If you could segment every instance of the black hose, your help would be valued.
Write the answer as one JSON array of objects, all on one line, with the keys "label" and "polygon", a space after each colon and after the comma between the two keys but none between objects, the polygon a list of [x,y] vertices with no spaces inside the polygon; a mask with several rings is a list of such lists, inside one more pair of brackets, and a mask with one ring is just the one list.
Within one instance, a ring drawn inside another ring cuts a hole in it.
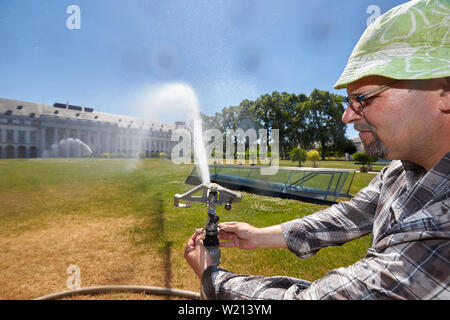
[{"label": "black hose", "polygon": [[149,286],[119,285],[112,285],[110,286],[98,286],[88,287],[60,292],[39,297],[33,300],[53,300],[77,295],[98,294],[124,292],[138,293],[159,295],[170,296],[174,296],[184,298],[199,300],[201,294],[191,291],[161,287]]}]

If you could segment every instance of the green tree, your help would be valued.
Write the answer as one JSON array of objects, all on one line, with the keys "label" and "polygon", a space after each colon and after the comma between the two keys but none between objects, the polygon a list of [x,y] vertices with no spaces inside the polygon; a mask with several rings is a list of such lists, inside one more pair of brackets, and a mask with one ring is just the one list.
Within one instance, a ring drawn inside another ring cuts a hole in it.
[{"label": "green tree", "polygon": [[291,161],[295,161],[299,163],[299,165],[297,166],[301,167],[301,163],[307,160],[307,153],[305,149],[301,149],[297,147],[294,147],[290,152],[290,157]]},{"label": "green tree", "polygon": [[318,143],[320,147],[322,159],[324,160],[326,155],[329,151],[335,151],[340,141],[344,141],[346,126],[341,120],[344,109],[343,104],[342,106],[343,97],[326,91],[315,89],[310,95],[308,99],[303,103],[307,119],[307,132],[310,140]]},{"label": "green tree", "polygon": [[363,167],[361,168],[365,169],[365,164],[369,164],[377,161],[378,159],[370,156],[362,152],[358,152],[353,154],[353,159],[356,161],[361,163]]},{"label": "green tree", "polygon": [[307,117],[306,108],[304,107],[304,103],[309,98],[304,94],[300,94],[296,96],[295,104],[289,112],[290,115],[287,130],[287,136],[290,142],[290,149],[296,146],[300,145],[304,148],[307,148],[311,143],[309,136],[306,131],[307,127]]},{"label": "green tree", "polygon": [[279,129],[280,142],[280,154],[281,158],[287,158],[289,151],[301,142],[301,134],[305,127],[303,108],[301,103],[307,100],[306,95],[302,94],[297,95],[284,92],[280,93],[275,91],[270,94],[261,95],[251,106],[248,110],[254,115],[254,121],[260,124],[260,128],[266,129],[270,136],[271,129]]},{"label": "green tree", "polygon": [[[204,129],[213,128],[219,129],[223,133],[224,151],[226,146],[226,133],[228,129],[240,129],[247,130],[251,128],[257,130],[262,128],[267,130],[268,136],[272,135],[272,129],[279,129],[279,154],[282,160],[289,157],[289,151],[298,146],[305,148],[317,148],[317,144],[323,159],[327,154],[346,153],[352,153],[357,150],[348,149],[351,143],[345,136],[346,125],[342,123],[341,118],[344,109],[342,105],[342,97],[328,92],[315,89],[308,98],[305,94],[293,94],[285,92],[280,93],[276,91],[262,95],[254,101],[245,99],[237,106],[229,106],[211,116],[203,115]],[[248,137],[245,142],[248,149]]]},{"label": "green tree", "polygon": [[369,163],[369,156],[366,154],[362,152],[358,152],[353,154],[353,159],[358,162],[362,164],[364,169],[365,164]]},{"label": "green tree", "polygon": [[307,100],[306,95],[302,94],[297,95],[284,92],[280,94],[280,110],[277,118],[280,131],[280,151],[288,156],[288,151],[299,145],[303,146],[302,141],[302,134],[306,127],[304,108],[302,107],[302,103]]},{"label": "green tree", "polygon": [[353,141],[349,139],[345,139],[339,149],[339,151],[340,151],[345,154],[345,153],[352,154],[356,152],[357,152],[357,148],[353,142]]}]

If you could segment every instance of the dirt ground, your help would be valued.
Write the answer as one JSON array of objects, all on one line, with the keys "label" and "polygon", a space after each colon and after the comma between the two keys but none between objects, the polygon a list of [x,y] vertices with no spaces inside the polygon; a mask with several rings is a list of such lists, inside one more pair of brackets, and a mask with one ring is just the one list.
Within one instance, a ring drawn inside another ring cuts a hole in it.
[{"label": "dirt ground", "polygon": [[[69,265],[76,265],[80,271],[81,287],[108,285],[132,285],[169,287],[199,292],[199,280],[188,275],[187,265],[181,262],[182,252],[168,253],[156,248],[143,249],[132,245],[128,231],[136,222],[131,218],[76,218],[72,217],[63,218],[46,225],[42,228],[27,230],[23,232],[5,236],[0,238],[0,299],[32,299],[49,294],[67,290],[67,281],[73,274],[67,272]],[[108,294],[85,296],[75,296],[68,299],[167,299],[167,297],[132,293],[113,293]]]}]

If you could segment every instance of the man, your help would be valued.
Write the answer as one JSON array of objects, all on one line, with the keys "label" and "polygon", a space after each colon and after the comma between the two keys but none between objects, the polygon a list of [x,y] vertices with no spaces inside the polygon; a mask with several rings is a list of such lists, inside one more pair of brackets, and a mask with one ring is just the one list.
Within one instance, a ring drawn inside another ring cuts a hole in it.
[{"label": "man", "polygon": [[450,32],[447,24],[450,14],[449,1],[424,0],[408,2],[393,9],[380,17],[364,32],[335,88],[348,88],[347,107],[341,120],[352,125],[358,130],[365,149],[370,155],[394,160],[350,201],[340,203],[300,219],[265,228],[256,228],[245,223],[232,222],[219,224],[221,246],[246,249],[261,248],[288,248],[300,258],[310,257],[323,247],[342,244],[369,233],[373,233],[372,245],[363,259],[348,267],[333,270],[322,278],[312,282],[286,277],[268,277],[239,275],[211,265],[211,261],[197,230],[188,242],[185,253],[187,261],[202,280],[202,291],[205,297],[212,299],[450,299],[450,244]]}]

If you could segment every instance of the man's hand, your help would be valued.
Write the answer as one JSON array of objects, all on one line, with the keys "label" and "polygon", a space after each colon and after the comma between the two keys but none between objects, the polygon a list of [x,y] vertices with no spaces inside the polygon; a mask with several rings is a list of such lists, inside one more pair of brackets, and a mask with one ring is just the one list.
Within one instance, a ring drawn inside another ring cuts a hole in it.
[{"label": "man's hand", "polygon": [[219,243],[221,247],[235,247],[243,249],[268,248],[285,248],[287,247],[283,233],[280,225],[263,228],[256,228],[247,223],[239,222],[225,222],[219,224],[219,228],[218,239],[227,241]]},{"label": "man's hand", "polygon": [[257,248],[255,241],[256,241],[256,237],[257,229],[249,224],[240,222],[227,222],[219,224],[219,229],[218,238],[221,240],[226,240],[226,242],[220,242],[220,247],[235,247],[243,249],[253,249]]},{"label": "man's hand", "polygon": [[212,265],[212,260],[208,250],[204,247],[202,235],[203,229],[197,229],[194,234],[190,237],[188,241],[185,249],[184,256],[188,263],[197,275],[199,279],[202,279],[203,272],[208,266]]}]

